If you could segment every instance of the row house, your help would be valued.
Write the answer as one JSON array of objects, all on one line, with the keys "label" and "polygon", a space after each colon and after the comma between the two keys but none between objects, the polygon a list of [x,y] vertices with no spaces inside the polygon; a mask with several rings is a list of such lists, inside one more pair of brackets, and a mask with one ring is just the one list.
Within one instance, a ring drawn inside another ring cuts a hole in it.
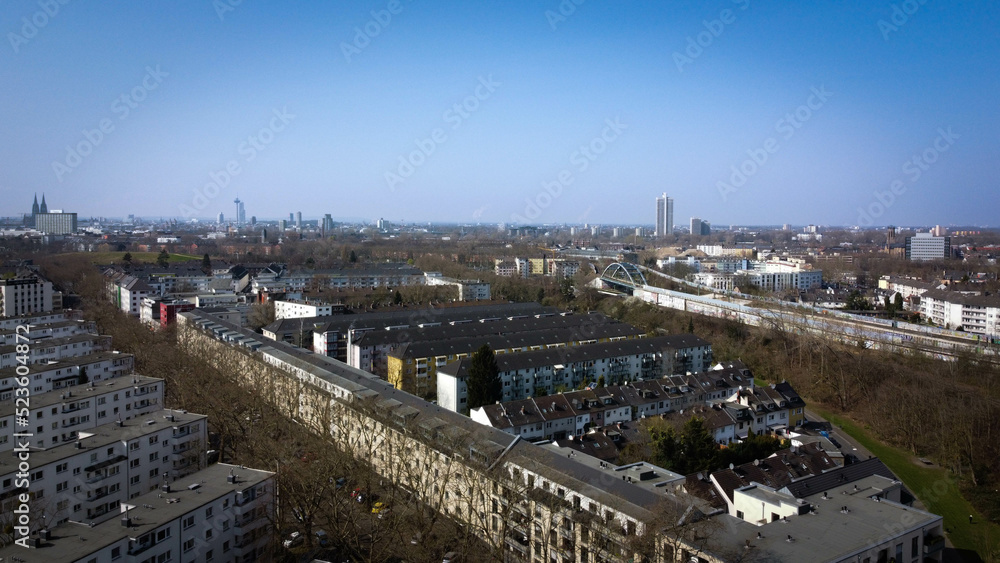
[{"label": "row house", "polygon": [[[470,415],[473,420],[508,432],[519,434],[532,425],[538,427],[525,438],[532,439],[562,439],[572,434],[560,434],[571,426],[555,423],[555,419],[573,421],[572,433],[582,434],[592,427],[600,427],[655,416],[669,416],[681,419],[696,416],[704,418],[708,428],[718,443],[724,445],[745,439],[750,433],[770,433],[783,428],[800,425],[804,422],[804,402],[789,384],[783,383],[765,387],[756,386],[748,370],[737,362],[703,374],[683,376],[670,376],[613,386],[562,393],[488,405],[472,410]],[[510,421],[510,412],[519,412],[522,407],[528,412],[547,414],[546,423],[540,426],[538,422],[526,423],[523,429]]]},{"label": "row house", "polygon": [[52,362],[29,365],[27,374],[19,377],[16,366],[0,369],[0,401],[11,400],[16,385],[22,377],[27,377],[33,395],[87,383],[95,383],[133,373],[134,365],[134,356],[114,351],[106,351],[69,359],[64,361]]}]

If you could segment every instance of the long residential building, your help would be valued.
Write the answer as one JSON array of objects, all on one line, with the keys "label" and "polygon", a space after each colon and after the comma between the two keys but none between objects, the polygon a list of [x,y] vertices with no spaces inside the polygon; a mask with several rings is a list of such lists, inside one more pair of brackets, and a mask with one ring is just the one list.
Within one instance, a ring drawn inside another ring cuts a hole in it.
[{"label": "long residential building", "polygon": [[644,337],[645,332],[628,324],[610,320],[602,315],[577,315],[551,317],[565,323],[548,328],[519,330],[479,333],[473,336],[459,336],[441,339],[409,342],[404,341],[386,354],[387,380],[399,389],[425,397],[433,397],[437,389],[437,369],[449,363],[470,356],[484,345],[489,346],[497,355],[504,354],[576,346],[585,344],[604,343]]},{"label": "long residential building", "polygon": [[[502,387],[504,402],[576,389],[591,384],[613,385],[679,373],[703,372],[712,360],[711,344],[691,334],[625,340],[498,355],[497,360]],[[469,357],[438,368],[437,381],[437,401],[441,407],[468,414],[466,381],[471,363]]]},{"label": "long residential building", "polygon": [[[916,553],[933,544],[942,529],[940,517],[887,501],[877,502],[865,495],[871,511],[860,505],[842,513],[816,499],[817,511],[760,526],[717,510],[704,500],[664,484],[673,478],[650,470],[581,463],[572,455],[562,455],[415,397],[370,374],[337,361],[278,342],[260,346],[255,334],[196,310],[179,314],[179,342],[193,355],[236,362],[242,375],[237,382],[271,401],[281,412],[366,462],[386,480],[413,493],[428,509],[452,516],[483,541],[483,554],[502,560],[607,562],[640,559],[652,561],[721,563],[748,558],[801,563],[856,563],[867,557],[874,563],[882,549],[917,538]],[[923,561],[941,562],[940,552],[931,551]],[[883,528],[884,523],[903,521],[906,526]],[[712,529],[724,529],[724,534],[700,533]],[[664,527],[664,514],[671,524]]]},{"label": "long residential building", "polygon": [[308,348],[311,341],[313,352],[351,363],[348,355],[351,343],[362,333],[373,331],[394,331],[492,320],[518,318],[539,315],[555,315],[559,311],[552,307],[544,307],[536,303],[511,303],[503,304],[426,308],[399,311],[337,315],[326,317],[276,320],[262,329],[263,336],[271,340],[292,343]]},{"label": "long residential building", "polygon": [[388,330],[373,328],[365,330],[355,329],[348,347],[347,364],[385,377],[387,373],[387,355],[402,345],[420,342],[444,342],[457,339],[495,336],[539,334],[558,329],[575,328],[582,334],[596,330],[605,325],[617,324],[602,315],[579,315],[552,312],[508,317],[485,317],[472,321],[453,321],[449,323],[411,327],[394,327]]}]

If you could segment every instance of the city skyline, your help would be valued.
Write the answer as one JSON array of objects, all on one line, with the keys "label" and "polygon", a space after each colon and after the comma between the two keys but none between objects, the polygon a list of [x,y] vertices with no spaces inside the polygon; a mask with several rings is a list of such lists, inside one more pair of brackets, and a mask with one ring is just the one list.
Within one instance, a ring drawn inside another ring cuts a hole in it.
[{"label": "city skyline", "polygon": [[[649,201],[664,190],[677,200],[677,217],[711,217],[713,224],[989,225],[1000,198],[995,184],[998,112],[990,97],[1000,79],[997,5],[962,6],[958,2],[787,6],[738,0],[707,6],[605,5],[556,1],[535,6],[435,5],[382,0],[351,6],[299,6],[208,3],[178,8],[65,4],[49,15],[37,3],[19,0],[4,6],[7,35],[0,75],[10,87],[0,94],[10,133],[0,145],[0,188],[6,194],[46,193],[80,216],[213,217],[232,214],[237,192],[258,219],[262,210],[305,209],[314,221],[325,213],[398,222],[650,224]],[[4,198],[0,216],[17,216],[29,211],[17,196]]]}]

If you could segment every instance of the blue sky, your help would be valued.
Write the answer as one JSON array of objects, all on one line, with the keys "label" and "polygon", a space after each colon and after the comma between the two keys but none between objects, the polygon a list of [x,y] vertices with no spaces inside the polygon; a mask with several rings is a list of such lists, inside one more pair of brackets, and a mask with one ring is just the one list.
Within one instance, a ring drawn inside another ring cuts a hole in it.
[{"label": "blue sky", "polygon": [[655,197],[666,191],[675,201],[675,224],[697,215],[715,224],[997,224],[1000,133],[1000,7],[996,3],[933,0],[904,2],[719,0],[706,2],[436,2],[413,0],[358,2],[277,2],[225,0],[158,3],[7,0],[1,8],[0,113],[5,132],[0,141],[0,215],[28,212],[33,192],[45,193],[50,206],[90,216],[231,216],[237,192],[251,215],[273,219],[298,210],[305,215],[410,221],[653,224]]}]

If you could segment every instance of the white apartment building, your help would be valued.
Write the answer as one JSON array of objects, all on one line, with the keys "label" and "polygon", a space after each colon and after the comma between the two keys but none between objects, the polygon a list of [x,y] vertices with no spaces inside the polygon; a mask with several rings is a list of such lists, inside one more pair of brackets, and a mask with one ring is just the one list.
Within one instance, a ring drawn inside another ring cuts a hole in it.
[{"label": "white apartment building", "polygon": [[120,377],[98,384],[80,385],[66,389],[31,395],[26,426],[18,423],[23,419],[21,409],[16,409],[14,401],[6,401],[0,405],[0,429],[5,429],[9,432],[23,432],[33,434],[29,438],[8,439],[8,433],[0,434],[0,452],[12,450],[16,445],[26,443],[35,448],[53,447],[75,440],[81,433],[102,425],[121,420],[125,421],[163,408],[164,380],[137,375],[130,377]]},{"label": "white apartment building", "polygon": [[[204,466],[202,449],[207,442],[207,417],[182,411],[158,410],[131,420],[106,424],[81,433],[76,440],[40,451],[31,451],[29,460],[31,465],[29,490],[33,493],[33,508],[36,514],[45,515],[47,523],[58,525],[68,522],[99,523],[118,515],[122,504],[133,498],[193,472]],[[14,456],[0,456],[0,493],[6,514],[15,500],[12,493],[23,489],[17,487],[18,458]]]},{"label": "white apartment building", "polygon": [[[110,337],[91,334],[79,334],[74,336],[46,339],[40,339],[29,344],[28,365],[47,363],[91,354],[101,351],[107,351],[110,346]],[[0,346],[0,369],[14,367],[20,364],[19,357],[24,357],[16,352],[16,344],[7,346]]]},{"label": "white apartment building", "polygon": [[39,313],[24,314],[12,317],[0,317],[0,330],[9,331],[15,330],[18,326],[27,324],[34,325],[54,323],[65,320],[69,318],[69,313],[64,311],[59,312]]},{"label": "white apartment building", "polygon": [[959,292],[934,289],[924,292],[920,297],[920,314],[940,326],[984,336],[990,338],[1000,338],[1000,296],[994,295],[989,296],[964,294]]},{"label": "white apartment building", "polygon": [[136,277],[113,269],[109,269],[104,272],[105,278],[106,290],[109,298],[116,307],[124,312],[137,317],[139,316],[142,299],[158,294],[150,285]]},{"label": "white apartment building", "polygon": [[431,286],[452,286],[457,288],[458,298],[459,301],[471,301],[490,300],[491,296],[489,283],[478,280],[473,281],[467,280],[460,280],[443,276],[438,273],[428,272],[425,276],[425,284]]},{"label": "white apartment building", "polygon": [[25,338],[31,341],[48,338],[66,337],[81,334],[97,334],[97,325],[94,321],[72,320],[61,320],[46,324],[31,324],[26,332],[15,329],[0,329],[0,346],[6,346],[25,342]]},{"label": "white apartment building", "polygon": [[[29,370],[25,377],[29,377],[32,396],[85,383],[97,383],[133,373],[134,365],[134,356],[114,351],[107,351],[74,358],[64,361],[35,364],[27,366]],[[0,370],[0,401],[12,400],[17,377],[16,367],[10,367]]]},{"label": "white apartment building", "polygon": [[502,259],[495,259],[495,264],[494,271],[495,275],[502,277],[513,277],[517,274],[518,270],[516,262],[512,260]]},{"label": "white apartment building", "polygon": [[332,314],[333,308],[332,304],[317,302],[293,300],[275,300],[275,319],[294,318],[303,318],[323,316],[328,316]]},{"label": "white apartment building", "polygon": [[169,484],[121,503],[112,514],[123,517],[90,526],[74,522],[64,523],[46,533],[33,535],[31,550],[16,545],[0,549],[2,560],[16,561],[20,558],[44,557],[48,563],[137,563],[178,561],[185,562],[250,562],[267,560],[267,547],[273,533],[270,524],[275,508],[274,473],[219,463],[188,475],[185,480]]},{"label": "white apartment building", "polygon": [[51,282],[35,274],[16,276],[12,279],[0,279],[0,317],[9,317],[27,314],[53,311],[53,288]]}]

